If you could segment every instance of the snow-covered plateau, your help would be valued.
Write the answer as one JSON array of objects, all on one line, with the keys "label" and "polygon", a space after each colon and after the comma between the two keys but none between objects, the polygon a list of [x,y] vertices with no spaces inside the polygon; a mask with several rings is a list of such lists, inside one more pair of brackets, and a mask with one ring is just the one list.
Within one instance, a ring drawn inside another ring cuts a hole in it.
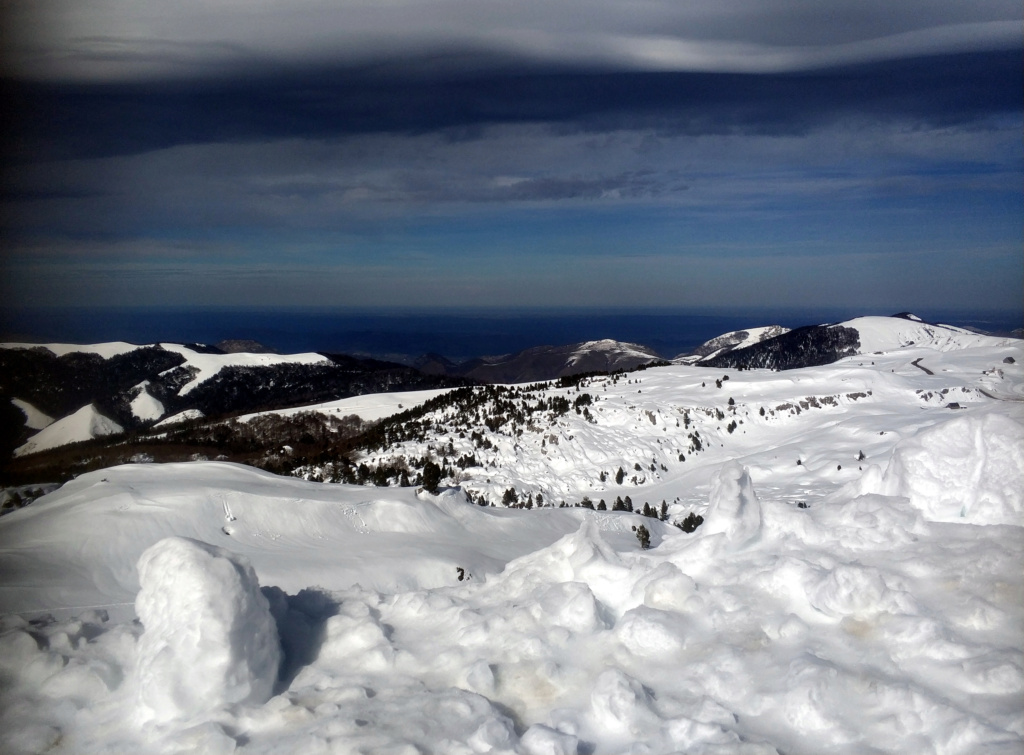
[{"label": "snow-covered plateau", "polygon": [[[933,342],[884,329],[872,332],[870,350],[829,365],[785,371],[712,369],[681,364],[501,392],[495,387],[457,389],[490,397],[461,414],[438,390],[388,399],[352,398],[371,412],[421,407],[416,432],[388,432],[360,461],[370,470],[428,459],[447,471],[438,490],[324,483],[215,462],[128,465],[91,472],[0,520],[0,753],[587,753],[1020,753],[1024,748],[1024,354],[1021,341],[974,336]],[[323,479],[326,469],[311,465],[305,476]],[[337,401],[316,411],[345,412]],[[612,509],[626,497],[634,511]]]}]

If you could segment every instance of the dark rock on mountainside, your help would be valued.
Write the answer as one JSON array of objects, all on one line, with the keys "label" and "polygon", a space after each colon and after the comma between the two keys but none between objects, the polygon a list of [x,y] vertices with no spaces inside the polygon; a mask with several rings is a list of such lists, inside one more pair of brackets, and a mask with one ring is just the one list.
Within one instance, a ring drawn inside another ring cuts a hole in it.
[{"label": "dark rock on mountainside", "polygon": [[816,325],[798,328],[747,347],[727,352],[699,361],[698,365],[719,368],[755,368],[783,370],[830,364],[843,357],[855,354],[859,346],[859,333],[853,328],[835,325]]}]

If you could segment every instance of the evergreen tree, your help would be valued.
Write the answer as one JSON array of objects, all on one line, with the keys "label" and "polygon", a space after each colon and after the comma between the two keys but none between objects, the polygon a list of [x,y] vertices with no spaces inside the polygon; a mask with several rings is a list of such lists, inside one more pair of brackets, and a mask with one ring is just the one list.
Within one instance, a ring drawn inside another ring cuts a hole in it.
[{"label": "evergreen tree", "polygon": [[437,494],[439,485],[441,480],[441,468],[431,460],[424,465],[422,475],[422,485],[425,490],[432,494]]}]

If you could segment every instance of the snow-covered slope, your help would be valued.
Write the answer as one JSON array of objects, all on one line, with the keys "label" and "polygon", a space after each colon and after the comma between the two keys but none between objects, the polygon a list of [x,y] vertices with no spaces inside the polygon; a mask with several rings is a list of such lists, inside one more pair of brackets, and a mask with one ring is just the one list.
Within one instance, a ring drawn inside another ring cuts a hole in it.
[{"label": "snow-covered slope", "polygon": [[[784,370],[828,364],[848,356],[889,352],[913,347],[941,351],[987,347],[996,348],[1020,343],[1019,339],[988,336],[950,326],[925,323],[914,315],[905,314],[891,317],[863,317],[829,325],[806,326],[755,341],[710,351],[707,356],[687,357],[676,360],[682,363],[694,363],[716,368],[756,368]],[[734,333],[719,337],[727,343],[733,339]],[[715,345],[719,339],[714,339],[708,344]]]},{"label": "snow-covered slope", "polygon": [[696,361],[700,358],[709,358],[725,352],[743,348],[790,331],[786,327],[775,325],[758,327],[726,333],[709,340],[698,347],[690,354],[681,354],[675,358],[683,363]]},{"label": "snow-covered slope", "polygon": [[643,363],[657,358],[656,354],[646,347],[636,344],[608,339],[584,342],[576,345],[567,361],[567,366],[574,366],[584,361],[596,358],[609,365],[609,372],[624,367],[628,364],[631,368],[636,362]]},{"label": "snow-covered slope", "polygon": [[21,456],[46,450],[69,444],[92,439],[102,436],[122,432],[123,428],[118,424],[100,413],[93,404],[89,404],[70,415],[54,422],[43,429],[14,451],[14,456]]},{"label": "snow-covered slope", "polygon": [[[551,421],[537,412],[514,432],[510,423],[473,426],[490,448],[448,430],[459,420],[450,406],[426,416],[424,439],[393,442],[366,458],[474,450],[484,465],[459,470],[462,485],[434,496],[415,490],[311,483],[226,464],[131,465],[89,473],[0,521],[0,752],[354,752],[537,753],[1020,752],[1024,738],[1024,374],[1020,344],[941,351],[914,346],[803,370],[725,372],[679,365],[559,388],[529,400],[594,397]],[[692,512],[706,519],[693,533],[633,513],[550,507],[556,499],[610,498],[628,493],[635,502],[669,500],[670,521]],[[530,511],[470,505],[464,493],[498,491],[546,492],[543,507]],[[598,475],[635,460],[621,485]],[[651,549],[643,551],[632,527],[649,529]],[[489,388],[509,415],[516,405]],[[36,611],[57,616],[26,621]]]},{"label": "snow-covered slope", "polygon": [[30,429],[35,430],[41,430],[54,422],[54,419],[39,410],[28,402],[14,397],[11,402],[22,411],[26,417],[25,426]]},{"label": "snow-covered slope", "polygon": [[409,391],[379,394],[369,394],[306,406],[255,413],[239,416],[236,420],[245,422],[257,417],[272,415],[287,417],[306,412],[313,412],[343,416],[354,415],[367,422],[375,421],[421,404],[429,399],[447,392],[448,388],[423,391]]},{"label": "snow-covered slope", "polygon": [[178,389],[178,395],[182,396],[187,394],[199,385],[215,376],[222,370],[228,367],[265,367],[283,364],[299,364],[304,365],[327,364],[331,361],[318,354],[311,353],[287,355],[264,353],[247,353],[243,352],[226,354],[201,353],[181,345],[161,342],[160,346],[166,350],[182,355],[186,361],[182,366],[186,369],[194,371],[195,377]]},{"label": "snow-covered slope", "polygon": [[145,381],[136,387],[138,394],[130,403],[131,410],[136,417],[143,420],[153,420],[160,419],[165,413],[165,409],[162,403],[151,395],[147,389],[150,381]]},{"label": "snow-covered slope", "polygon": [[837,324],[840,326],[854,328],[859,334],[860,346],[858,351],[863,354],[892,351],[913,346],[939,351],[945,351],[978,347],[1006,345],[1016,340],[985,335],[946,325],[932,324],[900,317],[862,317]]},{"label": "snow-covered slope", "polygon": [[106,359],[128,353],[145,347],[124,342],[109,342],[97,344],[62,344],[0,343],[0,349],[44,349],[59,357],[73,353],[94,354]]}]

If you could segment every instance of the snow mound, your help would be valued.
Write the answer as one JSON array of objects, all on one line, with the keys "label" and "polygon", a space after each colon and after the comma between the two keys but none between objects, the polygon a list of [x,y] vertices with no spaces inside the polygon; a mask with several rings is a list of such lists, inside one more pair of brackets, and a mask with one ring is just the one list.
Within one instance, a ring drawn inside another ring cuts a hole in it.
[{"label": "snow mound", "polygon": [[14,397],[11,402],[22,411],[26,418],[25,424],[29,429],[36,430],[40,430],[50,425],[54,422],[53,418],[47,415],[28,402]]},{"label": "snow mound", "polygon": [[225,550],[187,538],[173,537],[159,541],[143,553],[137,564],[141,588],[134,605],[145,630],[138,643],[136,678],[139,705],[143,720],[166,722],[188,719],[231,704],[263,704],[270,698],[281,658],[278,633],[266,599],[261,593],[258,580],[248,560]]},{"label": "snow mound", "polygon": [[68,444],[89,440],[98,437],[123,432],[123,427],[99,412],[94,405],[89,404],[70,415],[54,422],[43,429],[26,443],[14,451],[14,456],[22,456],[47,450]]},{"label": "snow mound", "polygon": [[761,527],[761,506],[753,487],[748,470],[736,462],[730,462],[724,465],[712,482],[708,510],[703,527],[705,535],[722,533],[729,544],[738,548],[750,543],[759,535]]},{"label": "snow mound", "polygon": [[929,427],[896,445],[884,474],[876,467],[868,470],[860,485],[861,492],[906,497],[929,520],[951,522],[966,520],[978,524],[1011,524],[1024,526],[1024,426],[1004,415],[989,414],[979,417],[961,417]]}]

